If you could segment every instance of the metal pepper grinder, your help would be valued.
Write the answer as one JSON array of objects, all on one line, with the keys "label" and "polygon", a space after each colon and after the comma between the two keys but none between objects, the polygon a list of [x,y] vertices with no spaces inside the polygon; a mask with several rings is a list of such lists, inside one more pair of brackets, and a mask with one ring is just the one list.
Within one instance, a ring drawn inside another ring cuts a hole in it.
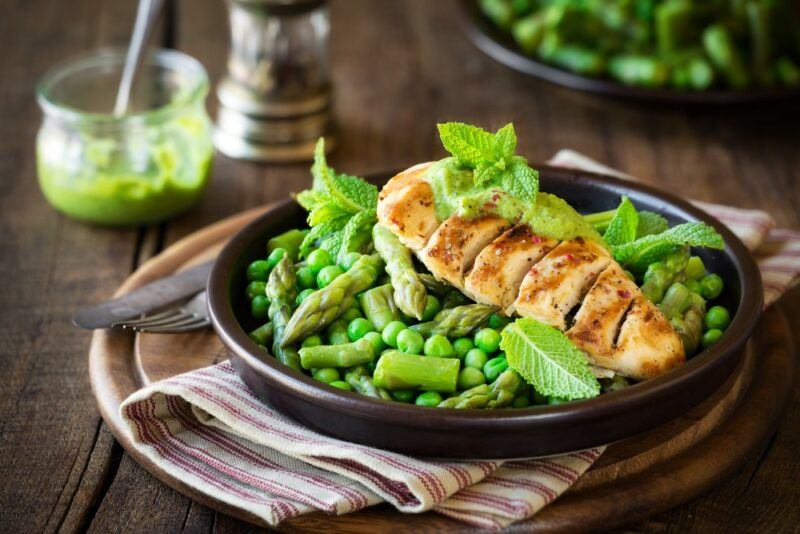
[{"label": "metal pepper grinder", "polygon": [[329,15],[326,0],[228,0],[231,40],[226,74],[216,89],[220,104],[214,140],[217,147],[222,153],[234,158],[271,162],[301,161],[311,159],[316,141],[320,136],[326,137],[326,150],[332,149],[334,144],[328,57]]}]

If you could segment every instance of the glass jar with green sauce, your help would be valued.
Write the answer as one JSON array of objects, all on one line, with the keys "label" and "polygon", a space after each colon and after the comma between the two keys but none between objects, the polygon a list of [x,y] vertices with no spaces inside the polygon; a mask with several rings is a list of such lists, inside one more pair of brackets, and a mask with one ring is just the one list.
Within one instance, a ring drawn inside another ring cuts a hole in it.
[{"label": "glass jar with green sauce", "polygon": [[146,55],[139,70],[127,114],[119,118],[111,115],[124,59],[124,51],[111,50],[74,60],[55,69],[46,75],[37,88],[37,100],[45,115],[37,137],[37,168],[40,187],[47,200],[60,211],[75,218],[100,224],[121,225],[148,223],[166,219],[188,209],[199,199],[207,184],[212,156],[211,123],[204,104],[209,85],[205,70],[199,62],[177,51],[157,50]]}]

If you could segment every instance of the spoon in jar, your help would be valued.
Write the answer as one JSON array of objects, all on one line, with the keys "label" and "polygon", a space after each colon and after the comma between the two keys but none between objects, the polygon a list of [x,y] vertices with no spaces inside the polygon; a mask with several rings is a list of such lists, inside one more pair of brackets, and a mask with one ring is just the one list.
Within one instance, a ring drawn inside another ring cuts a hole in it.
[{"label": "spoon in jar", "polygon": [[122,74],[113,112],[113,116],[118,117],[124,116],[128,109],[132,90],[137,72],[141,63],[148,39],[164,0],[139,0],[133,32],[126,56]]}]

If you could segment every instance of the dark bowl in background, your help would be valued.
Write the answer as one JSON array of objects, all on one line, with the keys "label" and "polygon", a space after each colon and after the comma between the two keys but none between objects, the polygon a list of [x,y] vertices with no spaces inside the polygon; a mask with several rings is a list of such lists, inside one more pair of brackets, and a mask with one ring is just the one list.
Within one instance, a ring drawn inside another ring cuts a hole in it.
[{"label": "dark bowl in background", "polygon": [[[233,237],[217,258],[208,282],[208,303],[213,326],[230,353],[231,361],[246,384],[260,398],[305,425],[344,440],[418,456],[455,459],[492,459],[543,456],[575,451],[619,440],[653,428],[682,414],[712,394],[733,371],[761,313],[763,296],[759,270],[747,249],[726,227],[688,202],[648,186],[582,171],[540,166],[541,189],[564,198],[583,214],[616,208],[622,194],[628,195],[638,208],[659,212],[673,224],[699,220],[715,226],[727,244],[723,251],[698,250],[708,269],[719,274],[726,283],[720,302],[732,311],[733,320],[721,339],[681,367],[649,381],[591,399],[561,405],[499,410],[464,410],[429,408],[369,398],[334,388],[288,368],[267,354],[248,338],[247,331],[256,327],[245,300],[245,269],[249,262],[264,256],[268,238],[280,232],[304,225],[305,211],[289,199],[281,201]],[[372,177],[374,183],[382,183],[390,176]]]},{"label": "dark bowl in background", "polygon": [[476,0],[461,0],[458,10],[462,25],[467,36],[476,47],[493,59],[519,72],[559,85],[581,91],[628,99],[667,104],[696,105],[752,104],[800,98],[800,89],[780,87],[765,88],[729,89],[714,88],[702,91],[685,90],[666,88],[651,88],[626,85],[608,78],[579,75],[538,60],[523,53],[510,36],[495,26],[481,11]]}]

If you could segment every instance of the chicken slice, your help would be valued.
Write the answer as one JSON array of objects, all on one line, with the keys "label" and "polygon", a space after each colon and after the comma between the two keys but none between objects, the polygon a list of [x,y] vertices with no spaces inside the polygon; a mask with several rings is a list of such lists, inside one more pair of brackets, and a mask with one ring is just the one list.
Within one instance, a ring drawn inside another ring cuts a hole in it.
[{"label": "chicken slice", "polygon": [[599,275],[612,261],[608,251],[593,241],[578,237],[561,243],[530,269],[523,279],[517,298],[513,306],[517,314],[526,317],[531,317],[562,330],[566,330],[566,316],[581,300]]},{"label": "chicken slice", "polygon": [[497,306],[505,310],[513,304],[524,276],[534,264],[557,245],[559,241],[535,235],[527,225],[518,225],[506,231],[482,250],[475,259],[474,266],[464,280],[464,291],[478,302]]},{"label": "chicken slice", "polygon": [[603,366],[613,369],[620,374],[639,380],[653,378],[681,365],[685,360],[684,348],[680,338],[656,305],[655,305],[640,292],[635,298],[620,329],[616,348],[609,358],[604,358]]},{"label": "chicken slice", "polygon": [[404,245],[415,251],[421,250],[439,225],[435,210],[433,190],[427,181],[422,176],[431,164],[425,163],[410,168],[392,178],[381,190],[377,209],[378,219],[380,223],[394,233]]},{"label": "chicken slice", "polygon": [[418,257],[436,278],[442,279],[459,288],[463,288],[464,274],[472,265],[478,253],[499,235],[511,226],[509,222],[499,217],[493,216],[484,216],[472,219],[463,218],[453,215],[443,222],[433,234],[424,249],[419,252]]},{"label": "chicken slice", "polygon": [[642,293],[616,262],[612,263],[604,270],[586,295],[571,328],[565,333],[577,346],[588,354],[590,363],[605,367],[610,364],[615,342],[623,319],[635,297]]}]

